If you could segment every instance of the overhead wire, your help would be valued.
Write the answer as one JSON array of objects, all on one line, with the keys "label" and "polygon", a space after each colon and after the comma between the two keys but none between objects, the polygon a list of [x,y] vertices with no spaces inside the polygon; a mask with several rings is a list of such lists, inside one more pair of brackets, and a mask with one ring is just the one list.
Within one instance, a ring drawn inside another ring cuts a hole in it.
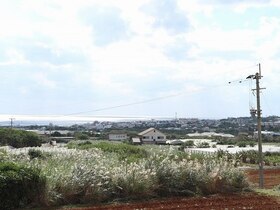
[{"label": "overhead wire", "polygon": [[[159,97],[155,97],[150,99],[139,101],[129,103],[119,104],[121,105],[109,106],[95,109],[84,111],[76,112],[60,115],[53,116],[54,118],[58,118],[72,116],[77,116],[83,114],[97,112],[114,109],[125,107],[149,103],[166,99],[188,94],[192,94],[205,91],[209,91],[209,90],[221,87],[224,87],[228,85],[229,84],[233,85],[239,83],[246,81],[247,80],[243,79],[241,80],[236,80],[232,81],[227,84],[223,84],[219,85],[204,87],[202,89],[194,91],[185,91],[175,94]],[[91,117],[95,117],[114,118],[118,118],[119,116],[90,116]],[[240,70],[242,70],[254,67],[257,65],[251,65],[241,68],[237,69]],[[119,117],[124,118],[125,118],[125,116],[121,116]],[[134,117],[128,117],[131,118],[136,118]],[[83,115],[82,117],[87,117]],[[233,70],[229,70],[227,71],[231,71]]]},{"label": "overhead wire", "polygon": [[[98,112],[103,111],[120,108],[125,107],[148,103],[156,101],[158,101],[166,99],[180,96],[189,93],[184,91],[177,94],[175,94],[159,97],[155,97],[150,99],[139,101],[128,103],[112,106],[111,106],[100,108],[84,111],[76,112],[60,115],[60,117],[71,116],[72,116],[89,113],[94,112]],[[225,86],[225,84],[220,84],[222,85],[209,86],[211,87],[204,87],[202,90],[196,91],[191,92],[200,92],[211,89],[216,88],[223,86]],[[252,68],[257,66],[255,63],[254,65],[250,65],[239,68],[237,69],[239,70],[233,69],[236,71]],[[229,82],[229,84],[234,83],[237,81],[240,83],[241,83],[247,80],[245,79],[240,79],[242,80],[237,80]],[[229,70],[224,70],[227,71],[232,71],[232,69],[227,69]]]},{"label": "overhead wire", "polygon": [[248,83],[249,97],[249,107],[250,111],[252,109],[254,109],[255,105],[254,107],[253,99],[254,91],[252,87],[252,83],[253,79],[251,78],[247,80],[250,81]]},{"label": "overhead wire", "polygon": [[269,111],[269,115],[273,115],[274,112],[273,111],[267,101],[264,93],[261,91],[262,98],[262,102],[263,100],[265,104]]},{"label": "overhead wire", "polygon": [[64,117],[69,116],[78,115],[87,113],[96,112],[108,110],[125,107],[131,106],[148,103],[156,101],[158,101],[170,98],[176,97],[187,94],[192,94],[196,92],[201,92],[215,88],[217,88],[226,86],[228,85],[214,85],[216,86],[205,87],[202,89],[194,91],[190,91],[186,92],[186,91],[175,94],[159,97],[155,97],[150,99],[134,102],[130,103],[122,104],[114,106],[110,106],[102,108],[95,109],[84,111],[67,114],[62,115],[59,117]]},{"label": "overhead wire", "polygon": [[[60,117],[72,116],[89,113],[96,112],[104,111],[114,109],[125,107],[127,107],[137,105],[154,102],[154,101],[158,101],[170,98],[176,97],[187,94],[192,94],[196,92],[202,92],[207,90],[207,91],[211,89],[216,88],[227,86],[226,84],[220,84],[222,85],[218,85],[205,87],[202,89],[195,91],[190,91],[186,92],[186,91],[175,94],[159,97],[155,97],[150,99],[139,101],[128,103],[112,106],[111,106],[100,108],[85,111],[75,112],[71,113],[62,115]],[[231,85],[237,82],[241,83],[247,81],[247,79],[243,79],[239,80],[235,80],[228,83],[228,84],[232,84]],[[243,68],[239,68],[239,70],[241,70],[251,68],[257,66],[255,65],[251,65]]]}]

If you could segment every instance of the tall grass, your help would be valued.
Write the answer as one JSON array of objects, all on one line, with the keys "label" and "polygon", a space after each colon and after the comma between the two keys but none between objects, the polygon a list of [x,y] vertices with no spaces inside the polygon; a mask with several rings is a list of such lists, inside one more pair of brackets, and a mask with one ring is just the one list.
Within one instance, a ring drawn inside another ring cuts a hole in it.
[{"label": "tall grass", "polygon": [[[29,148],[10,150],[5,155],[5,159],[29,167],[34,167],[41,170],[42,175],[46,177],[46,197],[48,205],[52,205],[80,203],[92,203],[105,201],[109,201],[115,199],[134,199],[154,196],[179,195],[208,194],[232,190],[236,191],[244,189],[247,185],[243,172],[235,168],[233,164],[223,158],[217,159],[211,157],[204,159],[197,159],[186,153],[181,153],[171,148],[155,149],[140,148],[129,145],[121,146],[116,145],[108,147],[106,144],[99,144],[98,148],[92,147],[86,150],[82,150],[62,148],[35,148],[39,152],[32,151],[31,156]],[[136,161],[128,161],[129,157],[135,153],[140,155]]]},{"label": "tall grass", "polygon": [[66,146],[70,149],[75,149],[88,150],[92,148],[97,148],[105,152],[110,153],[115,153],[117,154],[119,159],[122,160],[126,160],[130,162],[134,162],[142,158],[147,158],[148,156],[148,152],[144,148],[123,143],[112,143],[104,142],[92,143],[89,141],[85,141],[87,142],[76,143],[72,142]]}]

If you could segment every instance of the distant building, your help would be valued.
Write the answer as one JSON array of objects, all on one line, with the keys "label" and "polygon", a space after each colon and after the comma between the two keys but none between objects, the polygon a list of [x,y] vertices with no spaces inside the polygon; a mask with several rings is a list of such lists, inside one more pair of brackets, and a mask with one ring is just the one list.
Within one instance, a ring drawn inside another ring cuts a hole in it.
[{"label": "distant building", "polygon": [[150,128],[138,134],[142,142],[142,143],[153,144],[165,144],[166,142],[166,135],[154,128]]},{"label": "distant building", "polygon": [[121,132],[117,133],[118,132],[112,132],[114,133],[110,133],[109,136],[109,140],[114,141],[118,141],[127,140],[128,138],[127,134]]},{"label": "distant building", "polygon": [[[275,137],[279,137],[280,135],[280,133],[271,131],[261,131],[262,138],[263,137],[271,138]],[[253,136],[254,138],[258,138],[258,131],[255,131]]]},{"label": "distant building", "polygon": [[132,144],[137,145],[138,145],[142,144],[141,140],[142,139],[135,137],[131,139]]},{"label": "distant building", "polygon": [[204,132],[202,133],[193,133],[187,134],[187,136],[192,137],[205,137],[203,136],[208,137],[223,137],[230,138],[234,138],[234,135],[230,134],[219,133],[211,132]]}]

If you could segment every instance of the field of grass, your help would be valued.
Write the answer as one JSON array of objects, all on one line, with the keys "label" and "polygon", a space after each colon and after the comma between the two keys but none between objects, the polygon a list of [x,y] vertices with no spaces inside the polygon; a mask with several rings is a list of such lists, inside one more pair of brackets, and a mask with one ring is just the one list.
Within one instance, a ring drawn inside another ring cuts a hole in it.
[{"label": "field of grass", "polygon": [[46,188],[40,196],[40,201],[35,202],[31,202],[33,205],[44,206],[106,202],[118,199],[139,199],[165,196],[172,195],[204,195],[222,192],[231,192],[241,191],[248,187],[243,171],[235,167],[235,160],[231,160],[227,158],[198,154],[190,154],[179,151],[176,147],[171,147],[135,146],[124,144],[114,144],[101,142],[92,144],[90,141],[76,144],[70,143],[67,148],[23,148],[4,151],[0,151],[0,162],[12,162],[18,165],[29,168],[33,168],[40,172],[40,176],[46,179]]}]

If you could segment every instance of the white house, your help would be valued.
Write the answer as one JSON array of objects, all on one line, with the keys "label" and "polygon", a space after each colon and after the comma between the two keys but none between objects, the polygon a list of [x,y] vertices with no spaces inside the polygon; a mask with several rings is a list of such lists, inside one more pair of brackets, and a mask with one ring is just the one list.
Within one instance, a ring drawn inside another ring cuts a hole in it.
[{"label": "white house", "polygon": [[138,134],[138,136],[140,136],[142,143],[155,144],[161,144],[159,143],[165,144],[166,140],[166,135],[165,135],[161,132],[154,128],[150,128]]},{"label": "white house", "polygon": [[123,133],[110,133],[109,136],[109,140],[114,141],[120,141],[128,139],[128,138],[127,134]]}]

